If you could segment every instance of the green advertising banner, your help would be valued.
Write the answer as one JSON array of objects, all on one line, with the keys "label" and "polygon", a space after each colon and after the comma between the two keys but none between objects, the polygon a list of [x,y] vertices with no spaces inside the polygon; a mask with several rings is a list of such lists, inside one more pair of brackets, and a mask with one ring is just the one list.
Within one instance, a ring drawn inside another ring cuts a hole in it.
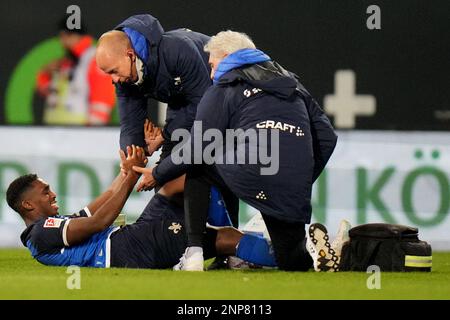
[{"label": "green advertising banner", "polygon": [[[415,133],[346,131],[340,133],[337,147],[325,171],[313,187],[313,221],[319,221],[326,224],[331,234],[335,232],[341,219],[347,219],[354,225],[373,222],[397,223],[418,227],[422,238],[432,243],[435,249],[450,249],[450,155],[450,133]],[[119,130],[114,128],[94,129],[40,128],[0,128],[0,135],[10,139],[1,139],[0,172],[0,246],[20,246],[19,236],[24,226],[18,215],[8,208],[5,199],[5,191],[10,181],[23,173],[34,172],[48,182],[57,194],[61,213],[68,214],[78,211],[107,187],[119,170],[118,143]],[[152,196],[153,192],[138,193],[134,192],[124,208],[129,223],[137,218]],[[242,202],[240,216],[241,227],[258,212]],[[154,155],[149,162],[149,166],[153,166],[160,155]]]}]

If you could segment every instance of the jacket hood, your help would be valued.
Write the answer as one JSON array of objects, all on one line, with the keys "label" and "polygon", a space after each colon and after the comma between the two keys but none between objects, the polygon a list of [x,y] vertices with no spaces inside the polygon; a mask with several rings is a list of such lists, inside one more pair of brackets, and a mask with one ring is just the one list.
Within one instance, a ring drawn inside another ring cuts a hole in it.
[{"label": "jacket hood", "polygon": [[213,81],[215,83],[219,82],[219,80],[223,75],[229,71],[240,67],[244,65],[249,65],[261,62],[269,61],[270,57],[263,52],[257,49],[251,49],[242,49],[234,52],[225,57],[219,64],[215,73]]},{"label": "jacket hood", "polygon": [[146,37],[152,47],[153,46],[158,45],[162,37],[164,30],[158,20],[154,17],[149,14],[142,14],[140,15],[135,15],[128,18],[121,23],[115,27],[115,30],[121,30],[125,27],[133,29],[139,32]]},{"label": "jacket hood", "polygon": [[238,81],[243,81],[270,94],[272,94],[282,99],[287,99],[292,96],[301,85],[299,83],[295,77],[295,75],[288,72],[275,62],[271,61],[260,63],[232,70],[221,77],[218,84],[221,85],[226,85]]},{"label": "jacket hood", "polygon": [[144,36],[147,40],[149,44],[149,55],[147,61],[143,61],[146,63],[148,71],[153,78],[156,73],[158,64],[158,47],[164,33],[164,30],[159,22],[156,18],[149,14],[143,14],[139,15],[135,15],[128,18],[121,23],[115,27],[115,30],[123,30],[123,28],[129,28],[134,30],[138,32]]}]

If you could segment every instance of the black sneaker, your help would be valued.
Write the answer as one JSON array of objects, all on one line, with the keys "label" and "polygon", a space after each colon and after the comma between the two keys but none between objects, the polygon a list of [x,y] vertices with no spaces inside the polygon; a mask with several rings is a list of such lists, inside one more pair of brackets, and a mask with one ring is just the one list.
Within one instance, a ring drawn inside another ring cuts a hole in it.
[{"label": "black sneaker", "polygon": [[319,223],[315,223],[310,225],[308,230],[307,237],[307,241],[306,246],[314,262],[314,269],[318,272],[322,271],[327,272],[334,272],[339,271],[339,267],[340,257],[336,254],[335,250],[331,247],[327,230],[325,226]]}]

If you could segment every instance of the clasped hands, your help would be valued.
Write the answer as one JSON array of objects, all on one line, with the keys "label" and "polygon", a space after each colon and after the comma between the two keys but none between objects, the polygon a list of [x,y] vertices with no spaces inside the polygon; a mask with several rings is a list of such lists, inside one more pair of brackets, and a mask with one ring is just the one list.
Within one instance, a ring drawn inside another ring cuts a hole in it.
[{"label": "clasped hands", "polygon": [[[148,159],[146,158],[144,149],[138,146],[132,145],[131,147],[127,146],[127,155],[121,150],[119,151],[121,160],[120,166],[122,175],[126,175],[131,172],[134,174],[142,174],[142,177],[136,189],[137,192],[152,190],[156,185],[156,181],[153,176],[153,168],[144,168],[148,162]],[[158,150],[164,141],[160,128],[154,126],[152,122],[146,119],[144,126],[145,141],[147,145],[148,152],[150,156],[157,150]]]}]

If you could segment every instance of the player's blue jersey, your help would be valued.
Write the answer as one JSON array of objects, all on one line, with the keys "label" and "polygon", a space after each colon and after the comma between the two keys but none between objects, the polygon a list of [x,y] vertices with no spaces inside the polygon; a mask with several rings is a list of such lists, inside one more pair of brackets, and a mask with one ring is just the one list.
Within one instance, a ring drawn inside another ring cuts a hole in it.
[{"label": "player's blue jersey", "polygon": [[91,216],[87,207],[78,213],[70,216],[54,216],[41,219],[26,228],[21,237],[21,241],[30,251],[33,257],[41,263],[45,265],[64,266],[75,265],[80,266],[104,268],[110,266],[110,235],[119,228],[110,227],[101,232],[95,234],[81,244],[72,246],[67,241],[66,231],[71,220],[81,217],[86,217]]}]

